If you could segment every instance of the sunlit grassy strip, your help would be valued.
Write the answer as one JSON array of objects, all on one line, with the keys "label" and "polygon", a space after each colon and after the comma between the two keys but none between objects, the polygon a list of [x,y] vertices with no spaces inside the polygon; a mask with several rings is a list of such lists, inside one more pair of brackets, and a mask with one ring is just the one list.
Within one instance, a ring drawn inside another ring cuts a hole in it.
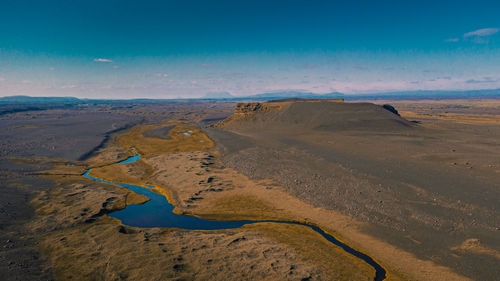
[{"label": "sunlit grassy strip", "polygon": [[[150,126],[141,126],[135,127],[116,137],[116,144],[125,149],[129,149],[131,147],[136,147],[137,150],[143,157],[148,158],[164,154],[179,152],[203,150],[207,150],[215,146],[212,140],[198,129],[181,123],[171,123],[167,124]],[[168,134],[172,139],[149,138],[143,135],[144,131],[175,124],[176,126],[170,130]],[[189,135],[183,135],[189,131]]]},{"label": "sunlit grassy strip", "polygon": [[[302,235],[294,236],[293,233],[287,233],[288,239],[276,239],[280,242],[291,245],[305,253],[305,257],[311,260],[314,260],[315,264],[326,264],[331,266],[331,260],[325,260],[325,254],[331,255],[332,247],[338,253],[343,253],[344,257],[347,257],[358,265],[357,271],[368,263],[373,271],[366,276],[373,276],[374,268],[378,267],[376,280],[385,280],[383,279],[397,280],[398,278],[389,273],[388,269],[382,265],[378,260],[351,246],[343,240],[339,239],[337,235],[316,224],[310,222],[300,221],[280,216],[267,216],[260,214],[251,212],[245,215],[239,214],[197,214],[181,212],[176,207],[173,212],[180,215],[188,215],[204,219],[229,221],[234,220],[242,220],[255,221],[257,224],[249,224],[244,226],[244,228],[255,228],[262,231],[260,225],[272,224],[273,228],[280,227],[295,226],[304,227],[306,228],[295,232],[301,232],[308,231],[316,236],[309,240]],[[163,194],[172,205],[176,206],[175,202],[172,198],[171,192],[165,188],[159,188],[161,194]],[[330,241],[319,232],[321,231],[344,245],[340,246]],[[325,243],[320,247],[309,247],[313,240],[319,243]],[[278,231],[274,236],[285,234]],[[327,251],[321,251],[322,247],[327,248]],[[345,253],[337,247],[350,250],[345,250]],[[372,260],[370,261],[365,261],[365,257]],[[294,237],[297,240],[292,243]],[[271,234],[269,231],[263,233]],[[304,241],[309,241],[305,244],[304,245]],[[366,256],[362,259],[361,256]],[[356,270],[352,267],[351,270]],[[319,230],[312,230],[316,228]]]},{"label": "sunlit grassy strip", "polygon": [[[258,213],[249,213],[245,215],[237,214],[198,214],[188,213],[181,211],[177,208],[177,200],[174,199],[175,196],[169,188],[155,186],[156,192],[165,196],[167,201],[175,207],[173,213],[180,215],[186,215],[206,219],[222,221],[231,221],[244,220],[253,221],[258,225],[250,224],[243,227],[250,228],[254,227],[258,229],[260,225],[273,224],[273,227],[288,227],[282,225],[293,225],[301,227],[306,227],[306,229],[298,230],[294,232],[306,232],[314,235],[308,243],[315,241],[316,246],[311,248],[309,244],[304,244],[305,238],[301,235],[297,236],[299,241],[291,242],[292,233],[286,234],[290,237],[284,241],[281,239],[276,239],[280,242],[287,244],[291,244],[305,254],[308,259],[312,260],[316,263],[322,264],[326,268],[331,265],[331,260],[325,260],[325,253],[328,256],[334,256],[333,249],[336,253],[348,258],[357,265],[355,269],[350,267],[350,270],[360,270],[367,266],[366,264],[371,265],[370,270],[366,270],[366,276],[374,276],[373,271],[377,272],[375,280],[383,280],[388,274],[387,268],[383,267],[380,262],[366,254],[350,246],[329,231],[313,223],[307,222],[303,222],[280,216],[266,216]],[[326,237],[331,235],[331,239],[339,242],[332,242]],[[321,234],[322,231],[326,236]],[[348,270],[346,272],[353,273]],[[320,249],[320,254],[317,253]]]},{"label": "sunlit grassy strip", "polygon": [[468,115],[464,114],[445,115],[441,114],[421,114],[408,111],[400,111],[401,116],[408,118],[434,119],[447,120],[455,121],[460,122],[483,123],[494,124],[500,124],[500,116],[496,115],[484,115],[489,117],[480,118],[482,117],[468,117]]},{"label": "sunlit grassy strip", "polygon": [[[112,165],[104,166],[92,169],[92,174],[99,178],[118,183],[125,183],[137,185],[142,185],[147,183],[147,179],[152,175],[153,171],[152,167],[147,164],[141,160],[132,163],[119,165]],[[124,170],[133,171],[132,175]]]},{"label": "sunlit grassy strip", "polygon": [[[214,146],[213,141],[206,135],[198,129],[181,123],[170,123],[161,125],[147,126],[137,126],[116,137],[115,143],[127,151],[132,147],[144,158],[148,158],[164,154],[179,152],[207,150]],[[153,173],[152,167],[141,160],[128,164],[124,164],[128,166],[116,166],[110,165],[94,168],[92,173],[98,177],[103,178],[119,183],[128,183],[142,186],[148,183],[148,179]],[[169,131],[170,139],[144,137],[143,132],[160,127],[167,126],[173,124],[177,125]],[[130,171],[134,167],[134,172],[139,174],[134,176],[122,170],[128,167]],[[183,134],[188,133],[188,135]]]},{"label": "sunlit grassy strip", "polygon": [[[349,254],[336,245],[332,244],[319,233],[310,228],[300,225],[276,223],[256,223],[258,224],[245,225],[243,228],[256,230],[262,232],[267,236],[281,243],[287,244],[293,247],[305,260],[321,267],[331,277],[341,275],[346,279],[355,280],[372,280],[375,275],[375,270],[364,261]],[[323,229],[324,233],[334,236]],[[336,236],[335,238],[340,241]]]}]

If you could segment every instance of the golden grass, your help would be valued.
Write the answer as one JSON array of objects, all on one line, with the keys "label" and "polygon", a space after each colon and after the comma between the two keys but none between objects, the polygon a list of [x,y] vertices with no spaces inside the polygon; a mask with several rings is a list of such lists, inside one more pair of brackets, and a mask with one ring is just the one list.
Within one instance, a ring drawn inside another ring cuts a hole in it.
[{"label": "golden grass", "polygon": [[[182,123],[181,122],[156,125],[150,125],[138,126],[131,129],[116,137],[115,144],[119,146],[123,149],[130,150],[133,146],[142,158],[149,158],[168,153],[205,150],[211,149],[214,145],[213,141],[205,134],[198,129]],[[103,166],[92,169],[91,175],[97,178],[118,183],[124,183],[138,185],[150,184],[149,179],[153,172],[152,167],[141,160],[139,160],[128,164]],[[142,134],[146,131],[169,125],[177,125],[168,132],[170,139],[166,139],[146,137]],[[190,133],[186,136],[182,133]]]},{"label": "golden grass", "polygon": [[[168,125],[173,125],[172,123],[159,125],[149,126],[147,125],[135,127],[116,137],[116,144],[125,149],[129,149],[133,146],[145,159],[163,154],[178,152],[202,150],[207,150],[215,146],[212,140],[198,129],[178,122],[175,127],[169,131],[168,135],[172,138],[170,139],[150,138],[143,135],[145,131]],[[189,135],[182,135],[190,130]]]},{"label": "golden grass", "polygon": [[478,116],[478,114],[471,115],[467,114],[451,114],[447,113],[431,114],[421,114],[409,111],[400,111],[401,116],[408,118],[432,119],[447,120],[466,123],[475,123],[496,124],[500,124],[500,115],[494,115],[486,114],[482,116]]},{"label": "golden grass", "polygon": [[228,214],[232,213],[236,216],[242,216],[242,213],[248,219],[249,217],[256,218],[266,218],[275,217],[278,210],[266,204],[257,198],[254,198],[249,196],[237,195],[225,197],[218,200],[212,208],[215,213],[223,213]]},{"label": "golden grass", "polygon": [[28,129],[43,128],[47,126],[44,125],[23,125],[19,126],[14,126],[7,128],[7,130],[11,130],[24,129]]},{"label": "golden grass", "polygon": [[[279,210],[259,200],[258,198],[246,195],[234,195],[232,196],[226,196],[218,199],[214,205],[210,206],[210,212],[206,212],[198,210],[196,215],[189,213],[184,213],[178,210],[174,210],[174,213],[187,215],[191,215],[204,218],[204,219],[219,220],[278,220],[289,221],[287,215],[281,210]],[[166,196],[170,203],[175,204],[175,200],[174,195],[165,188],[158,188],[163,195]]]},{"label": "golden grass", "polygon": [[86,167],[78,165],[72,166],[65,163],[57,162],[52,162],[54,163],[50,163],[51,169],[44,171],[39,172],[36,174],[47,175],[70,175],[79,176],[86,172]]},{"label": "golden grass", "polygon": [[[84,178],[79,175],[69,175],[51,174],[43,175],[43,177],[47,178],[61,185],[65,185],[69,186],[73,184],[88,184],[92,186],[97,183],[94,181],[86,178]],[[121,204],[116,204],[117,210],[122,209],[128,205],[143,204],[151,199],[141,194],[135,193],[135,192],[123,187],[118,187],[122,192],[126,193],[126,200]],[[98,183],[100,185],[105,185],[105,183]],[[117,188],[117,187],[113,184],[113,189]]]},{"label": "golden grass", "polygon": [[153,172],[152,168],[141,160],[128,164],[114,165],[105,166],[92,169],[91,173],[90,175],[97,178],[106,180],[111,182],[120,183],[132,184],[137,185],[142,185],[147,182],[148,178]]},{"label": "golden grass", "polygon": [[500,260],[500,252],[490,248],[484,247],[481,243],[479,239],[475,238],[465,240],[461,245],[455,247],[451,247],[451,250],[463,252],[472,252],[470,253],[489,255]]},{"label": "golden grass", "polygon": [[135,205],[142,204],[150,200],[147,196],[130,191],[128,192],[126,199],[126,205]]},{"label": "golden grass", "polygon": [[253,229],[263,233],[268,237],[278,242],[292,246],[299,255],[312,264],[316,265],[333,278],[330,280],[372,280],[375,273],[374,269],[364,262],[346,253],[339,247],[332,244],[316,232],[307,227],[289,224],[265,223],[258,223],[244,226],[243,229]]},{"label": "golden grass", "polygon": [[500,107],[500,99],[461,99],[447,100],[449,99],[443,100],[433,100],[425,99],[423,100],[410,100],[412,101],[404,100],[367,100],[367,102],[371,102],[379,104],[386,103],[390,103],[396,105],[403,104],[426,105],[460,105],[478,107]]}]

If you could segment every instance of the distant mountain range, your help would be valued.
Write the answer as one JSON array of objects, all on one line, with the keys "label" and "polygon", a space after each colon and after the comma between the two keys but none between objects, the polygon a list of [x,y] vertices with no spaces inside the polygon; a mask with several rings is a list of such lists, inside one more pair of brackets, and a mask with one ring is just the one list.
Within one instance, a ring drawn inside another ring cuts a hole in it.
[{"label": "distant mountain range", "polygon": [[219,97],[206,95],[201,99],[219,99],[242,100],[266,100],[292,98],[303,98],[328,99],[343,98],[347,100],[365,100],[388,99],[456,99],[487,98],[500,98],[500,89],[495,89],[491,90],[481,90],[459,91],[444,91],[440,90],[424,91],[408,91],[386,92],[362,94],[345,94],[338,92],[334,92],[323,94],[317,94],[309,92],[297,91],[279,91],[239,97],[233,96],[228,93],[224,96]]},{"label": "distant mountain range", "polygon": [[0,97],[0,103],[76,103],[81,102],[83,101],[79,99],[74,97],[35,97],[20,95],[16,95],[18,96],[12,96]]},{"label": "distant mountain range", "polygon": [[210,92],[203,96],[201,99],[232,99],[236,97],[227,92]]},{"label": "distant mountain range", "polygon": [[400,91],[392,92],[372,93],[368,94],[346,95],[346,98],[352,100],[385,99],[405,99],[403,100],[412,99],[464,99],[487,98],[500,98],[500,89],[493,89],[489,90],[473,90],[461,91],[457,90],[455,91],[433,90],[427,91],[423,90],[415,91]]},{"label": "distant mountain range", "polygon": [[340,98],[344,97],[344,94],[336,92],[329,93],[323,94],[317,94],[309,92],[293,91],[281,91],[277,92],[272,92],[259,94],[243,97],[243,99],[271,99],[294,98],[308,98],[325,99]]},{"label": "distant mountain range", "polygon": [[[234,96],[227,92],[221,92],[207,93],[204,97],[193,99],[196,100],[253,100],[270,100],[290,98],[303,98],[328,99],[343,98],[347,100],[355,100],[398,99],[463,99],[486,98],[500,98],[500,89],[494,89],[490,90],[451,91],[409,91],[387,92],[363,94],[345,94],[337,92],[333,92],[324,94],[318,94],[302,91],[280,91],[264,93],[246,96]],[[19,96],[8,96],[6,97],[0,97],[0,103],[28,103],[32,104],[39,103],[74,103],[101,102],[106,99],[80,99],[73,97],[41,97]],[[132,99],[137,101],[148,102],[154,101],[156,99]],[[193,100],[191,99],[174,99],[177,100]]]},{"label": "distant mountain range", "polygon": [[339,98],[344,97],[344,94],[336,92],[329,93],[325,94],[317,94],[309,92],[299,91],[288,91],[280,91],[270,92],[252,95],[244,96],[234,96],[227,92],[213,93],[209,93],[199,99],[206,99],[213,100],[211,99],[238,100],[268,100],[273,99],[296,98],[309,98],[324,99]]}]

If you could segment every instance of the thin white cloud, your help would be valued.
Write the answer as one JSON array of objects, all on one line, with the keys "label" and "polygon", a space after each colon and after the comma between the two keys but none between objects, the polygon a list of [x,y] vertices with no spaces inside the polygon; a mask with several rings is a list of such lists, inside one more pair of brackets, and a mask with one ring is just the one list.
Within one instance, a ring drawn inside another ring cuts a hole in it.
[{"label": "thin white cloud", "polygon": [[482,29],[479,29],[474,31],[468,32],[463,35],[464,38],[475,37],[484,37],[493,35],[499,32],[500,32],[500,28],[486,28]]},{"label": "thin white cloud", "polygon": [[168,77],[168,74],[166,73],[157,73],[155,74],[154,75],[154,76],[159,77],[164,77],[164,78]]},{"label": "thin white cloud", "polygon": [[78,87],[77,85],[71,84],[69,85],[64,85],[60,86],[60,89],[73,89]]},{"label": "thin white cloud", "polygon": [[101,58],[96,58],[92,61],[97,62],[112,63],[113,61],[109,59]]},{"label": "thin white cloud", "polygon": [[488,83],[492,83],[500,81],[500,78],[484,77],[480,79],[470,79],[465,82],[465,83],[472,84]]},{"label": "thin white cloud", "polygon": [[449,38],[451,39],[446,39],[445,42],[457,42],[460,40],[457,38]]}]

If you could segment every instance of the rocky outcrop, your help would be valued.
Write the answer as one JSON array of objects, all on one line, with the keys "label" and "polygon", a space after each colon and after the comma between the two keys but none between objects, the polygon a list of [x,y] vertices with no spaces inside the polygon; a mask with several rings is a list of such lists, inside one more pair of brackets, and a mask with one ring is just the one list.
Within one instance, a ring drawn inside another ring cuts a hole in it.
[{"label": "rocky outcrop", "polygon": [[262,108],[262,104],[258,102],[254,102],[252,103],[238,103],[235,108],[234,113],[235,114],[245,114],[247,113],[256,111]]},{"label": "rocky outcrop", "polygon": [[387,110],[399,116],[401,115],[399,113],[392,105],[388,104],[384,104],[382,107]]},{"label": "rocky outcrop", "polygon": [[222,128],[227,124],[234,121],[245,120],[249,119],[253,116],[258,112],[263,112],[268,111],[279,110],[283,107],[282,104],[274,103],[274,104],[254,102],[248,103],[238,103],[235,108],[232,116],[231,116],[209,127]]}]

